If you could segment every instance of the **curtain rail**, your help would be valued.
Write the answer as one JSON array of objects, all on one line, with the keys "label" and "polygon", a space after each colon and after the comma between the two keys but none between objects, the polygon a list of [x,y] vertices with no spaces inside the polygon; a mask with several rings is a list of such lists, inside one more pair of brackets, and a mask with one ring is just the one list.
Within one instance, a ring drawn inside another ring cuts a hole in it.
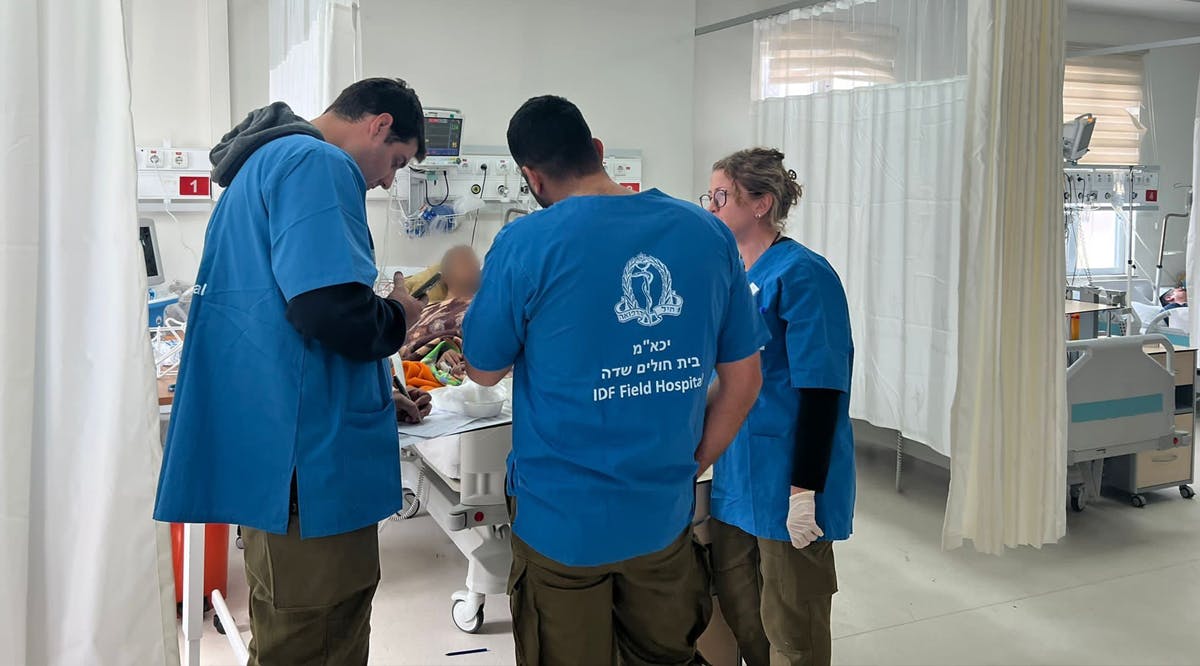
[{"label": "curtain rail", "polygon": [[758,19],[778,15],[796,9],[800,9],[823,3],[828,0],[801,0],[783,4],[770,8],[750,13],[723,21],[696,28],[694,32],[695,37],[752,22]]},{"label": "curtain rail", "polygon": [[1186,38],[1121,46],[1091,49],[1067,54],[1067,59],[1094,56],[1122,54],[1161,48],[1195,45],[1200,44],[1200,36]]}]

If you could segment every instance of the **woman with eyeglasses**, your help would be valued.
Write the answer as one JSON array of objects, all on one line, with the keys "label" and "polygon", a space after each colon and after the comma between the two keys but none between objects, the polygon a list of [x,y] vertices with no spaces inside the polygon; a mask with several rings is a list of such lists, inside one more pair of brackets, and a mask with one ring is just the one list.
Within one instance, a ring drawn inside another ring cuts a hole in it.
[{"label": "woman with eyeglasses", "polygon": [[756,301],[773,338],[761,352],[763,386],[758,399],[734,442],[714,466],[711,509],[712,557],[718,599],[748,666],[829,664],[831,660],[830,616],[832,596],[837,590],[833,542],[850,537],[855,490],[853,439],[848,411],[853,353],[846,297],[838,275],[824,258],[784,235],[787,215],[803,193],[779,151],[757,148],[737,152],[713,164],[709,192],[700,197],[700,204],[719,217],[734,233]]}]

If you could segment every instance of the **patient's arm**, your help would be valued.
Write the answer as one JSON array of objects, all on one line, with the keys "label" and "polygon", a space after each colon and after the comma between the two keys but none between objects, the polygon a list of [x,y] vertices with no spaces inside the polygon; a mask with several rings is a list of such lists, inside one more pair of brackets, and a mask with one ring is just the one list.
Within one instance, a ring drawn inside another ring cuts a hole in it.
[{"label": "patient's arm", "polygon": [[718,380],[709,396],[705,417],[703,433],[695,454],[698,465],[698,473],[702,473],[710,467],[728,447],[739,430],[757,399],[762,383],[760,358],[757,352],[751,356],[736,362],[717,364],[716,369]]},{"label": "patient's arm", "polygon": [[466,374],[474,383],[484,386],[494,386],[510,373],[511,367],[496,371],[485,371],[474,368],[468,361],[467,364]]}]

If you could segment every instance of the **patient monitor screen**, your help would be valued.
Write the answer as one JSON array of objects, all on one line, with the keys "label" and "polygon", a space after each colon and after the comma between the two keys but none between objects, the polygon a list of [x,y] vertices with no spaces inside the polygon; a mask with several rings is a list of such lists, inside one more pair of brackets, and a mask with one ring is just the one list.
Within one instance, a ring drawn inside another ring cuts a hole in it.
[{"label": "patient monitor screen", "polygon": [[444,118],[425,116],[425,137],[428,156],[448,156],[457,157],[460,153],[462,125],[462,118]]}]

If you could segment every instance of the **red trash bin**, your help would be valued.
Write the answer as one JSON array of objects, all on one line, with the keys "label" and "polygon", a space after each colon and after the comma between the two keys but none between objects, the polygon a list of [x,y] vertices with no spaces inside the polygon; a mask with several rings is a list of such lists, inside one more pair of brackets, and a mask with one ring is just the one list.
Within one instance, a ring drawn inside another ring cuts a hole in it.
[{"label": "red trash bin", "polygon": [[[228,596],[229,532],[229,524],[206,524],[205,535],[203,573],[203,597],[208,602],[212,589],[218,589],[223,596]],[[183,603],[183,582],[184,524],[171,523],[172,550],[176,600],[177,604]]]}]

